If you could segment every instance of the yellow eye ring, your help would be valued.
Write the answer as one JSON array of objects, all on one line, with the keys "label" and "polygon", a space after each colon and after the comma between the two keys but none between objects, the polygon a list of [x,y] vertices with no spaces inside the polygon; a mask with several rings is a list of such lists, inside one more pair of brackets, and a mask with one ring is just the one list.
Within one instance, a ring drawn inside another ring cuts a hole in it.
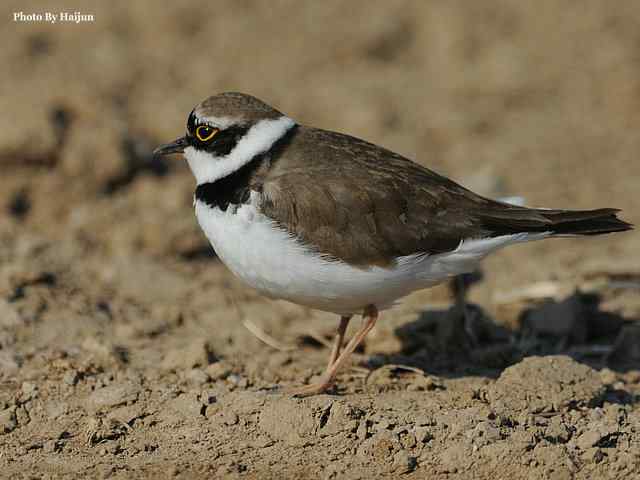
[{"label": "yellow eye ring", "polygon": [[212,127],[207,125],[201,125],[196,128],[195,135],[198,140],[202,142],[206,142],[210,140],[218,131],[218,129]]}]

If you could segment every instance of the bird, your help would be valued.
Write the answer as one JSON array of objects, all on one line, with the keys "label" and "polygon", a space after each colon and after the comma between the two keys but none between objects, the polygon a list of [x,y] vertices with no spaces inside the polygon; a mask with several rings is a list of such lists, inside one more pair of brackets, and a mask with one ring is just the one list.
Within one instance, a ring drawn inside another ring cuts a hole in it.
[{"label": "bird", "polygon": [[[286,301],[338,315],[339,319],[327,366],[319,382],[289,390],[295,397],[324,393],[333,386],[338,372],[376,324],[380,313],[413,291],[431,287],[463,273],[472,272],[487,255],[509,245],[563,236],[590,236],[630,230],[634,226],[617,217],[618,208],[579,210],[529,208],[486,198],[433,171],[388,149],[349,135],[301,124],[254,96],[233,91],[213,95],[195,106],[188,116],[185,135],[154,150],[154,155],[183,154],[195,178],[194,208],[197,221],[222,263],[245,283],[267,297]],[[345,345],[345,332],[353,315],[363,315],[361,327]]]}]

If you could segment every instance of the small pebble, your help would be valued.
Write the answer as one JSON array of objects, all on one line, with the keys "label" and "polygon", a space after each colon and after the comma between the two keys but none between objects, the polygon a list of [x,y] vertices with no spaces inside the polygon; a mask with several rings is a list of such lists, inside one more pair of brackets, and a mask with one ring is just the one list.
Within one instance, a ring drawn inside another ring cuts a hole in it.
[{"label": "small pebble", "polygon": [[420,443],[425,443],[432,439],[433,437],[428,427],[416,427],[415,430],[415,437],[417,442]]},{"label": "small pebble", "polygon": [[37,398],[38,392],[38,388],[36,384],[32,382],[23,382],[21,387],[21,391],[23,396],[23,401],[34,398]]},{"label": "small pebble", "polygon": [[415,457],[409,455],[409,453],[405,450],[400,450],[394,455],[393,460],[393,468],[395,472],[399,474],[408,473],[414,470],[417,465],[417,461]]},{"label": "small pebble", "polygon": [[68,385],[71,386],[75,386],[77,383],[79,379],[79,375],[77,371],[73,370],[66,372],[64,376],[63,377],[63,382]]},{"label": "small pebble", "polygon": [[239,422],[239,418],[237,414],[233,412],[230,412],[226,411],[222,413],[223,423],[228,426],[234,425],[238,423]]},{"label": "small pebble", "polygon": [[57,442],[54,440],[49,440],[44,443],[43,447],[43,451],[47,453],[54,453],[57,449]]}]

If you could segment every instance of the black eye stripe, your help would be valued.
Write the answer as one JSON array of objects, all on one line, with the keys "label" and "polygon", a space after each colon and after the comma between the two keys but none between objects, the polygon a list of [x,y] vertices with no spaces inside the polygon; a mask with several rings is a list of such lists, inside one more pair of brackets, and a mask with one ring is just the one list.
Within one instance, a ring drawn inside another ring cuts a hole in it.
[{"label": "black eye stripe", "polygon": [[216,156],[221,156],[228,155],[235,147],[248,131],[250,127],[242,126],[235,126],[222,130],[221,130],[213,137],[213,141],[204,144],[193,137],[194,148],[206,151],[215,155]]},{"label": "black eye stripe", "polygon": [[196,138],[196,129],[203,124],[215,129],[204,122],[199,122],[195,114],[195,110],[190,113],[187,123],[188,142],[196,149],[209,152],[216,156],[221,156],[228,155],[235,147],[240,140],[248,131],[251,126],[232,126],[217,132],[209,142],[203,143]]}]

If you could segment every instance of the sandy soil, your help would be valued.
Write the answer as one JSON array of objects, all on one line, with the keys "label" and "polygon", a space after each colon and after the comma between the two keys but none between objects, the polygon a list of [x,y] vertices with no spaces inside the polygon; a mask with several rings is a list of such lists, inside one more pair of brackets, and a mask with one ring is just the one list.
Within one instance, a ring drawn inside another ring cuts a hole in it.
[{"label": "sandy soil", "polygon": [[[0,473],[10,478],[372,478],[376,477],[530,479],[633,478],[640,475],[640,241],[637,234],[548,242],[511,248],[486,261],[482,280],[470,287],[467,326],[447,285],[414,294],[384,317],[331,394],[296,400],[277,393],[276,386],[306,383],[322,371],[337,320],[331,315],[264,299],[239,283],[217,260],[196,225],[191,206],[193,179],[182,161],[152,161],[151,148],[182,134],[188,111],[205,96],[224,90],[245,91],[267,100],[300,121],[360,136],[403,153],[487,195],[523,195],[531,205],[578,208],[618,206],[628,221],[639,223],[640,9],[639,2],[433,2],[182,2],[178,7],[143,1],[85,3],[82,12],[95,14],[95,23],[47,25],[11,22],[12,13],[74,10],[64,3],[3,2],[0,34],[2,73],[0,141]],[[267,334],[272,347],[259,340],[246,326]]]}]

